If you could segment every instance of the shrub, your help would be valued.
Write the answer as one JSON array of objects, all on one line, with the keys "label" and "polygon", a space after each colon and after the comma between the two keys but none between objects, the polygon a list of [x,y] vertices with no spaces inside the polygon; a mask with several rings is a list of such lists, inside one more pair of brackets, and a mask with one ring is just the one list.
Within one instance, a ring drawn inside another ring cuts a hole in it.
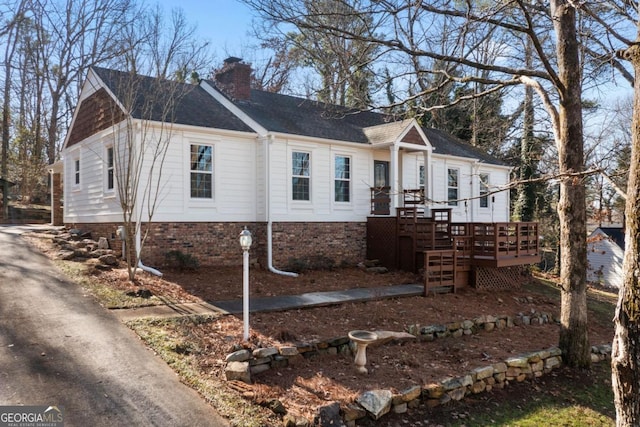
[{"label": "shrub", "polygon": [[323,255],[318,255],[307,258],[290,258],[287,263],[286,269],[294,272],[301,273],[311,270],[333,270],[336,265],[335,260],[332,259]]},{"label": "shrub", "polygon": [[165,253],[165,259],[167,263],[170,267],[176,268],[180,270],[195,270],[199,268],[199,262],[196,257],[190,254],[184,253],[179,250],[173,250]]}]

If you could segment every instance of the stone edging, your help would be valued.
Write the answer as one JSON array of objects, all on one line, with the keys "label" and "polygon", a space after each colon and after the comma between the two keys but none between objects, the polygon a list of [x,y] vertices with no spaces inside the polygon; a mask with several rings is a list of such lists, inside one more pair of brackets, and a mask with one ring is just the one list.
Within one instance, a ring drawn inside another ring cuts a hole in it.
[{"label": "stone edging", "polygon": [[[424,401],[430,408],[455,400],[460,400],[469,395],[504,387],[513,381],[519,382],[539,377],[562,365],[561,350],[555,346],[547,349],[512,357],[504,361],[477,368],[464,375],[423,386],[416,385],[398,393],[387,390],[372,390],[362,393],[352,402],[341,407],[337,402],[318,408],[316,418],[313,422],[291,415],[285,415],[283,421],[284,426],[325,425],[334,425],[337,417],[348,426],[355,426],[357,420],[367,416],[377,419],[390,412],[403,413]],[[251,377],[270,369],[295,365],[301,358],[310,359],[325,355],[355,354],[355,347],[349,338],[345,336],[321,341],[316,341],[289,346],[237,350],[226,357],[225,375],[227,380],[251,383]],[[481,330],[492,331],[520,325],[532,325],[558,322],[551,314],[533,312],[528,314],[520,313],[516,317],[484,315],[472,320],[427,326],[411,325],[406,330],[420,340],[431,341],[438,338],[455,337],[474,334]],[[592,362],[597,362],[610,358],[611,345],[592,346],[591,353]]]}]

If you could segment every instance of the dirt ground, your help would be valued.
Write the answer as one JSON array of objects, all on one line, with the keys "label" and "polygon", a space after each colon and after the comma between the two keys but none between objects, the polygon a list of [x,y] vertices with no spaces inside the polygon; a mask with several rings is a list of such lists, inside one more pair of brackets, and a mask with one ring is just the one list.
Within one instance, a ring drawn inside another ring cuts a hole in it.
[{"label": "dirt ground", "polygon": [[[455,294],[442,294],[426,297],[408,297],[279,312],[252,314],[250,320],[252,334],[250,344],[242,343],[242,316],[223,316],[210,323],[184,325],[174,331],[175,337],[191,341],[191,356],[196,358],[203,377],[223,377],[224,357],[236,348],[291,344],[347,335],[350,330],[376,330],[405,331],[409,325],[431,325],[476,318],[481,315],[502,315],[515,316],[519,313],[544,312],[559,316],[560,309],[559,294],[555,288],[533,279],[518,289],[506,291],[481,291],[471,288],[462,289]],[[367,354],[369,374],[364,376],[355,374],[353,357],[345,355],[329,356],[301,360],[293,366],[270,370],[255,377],[254,383],[242,390],[256,402],[277,399],[290,411],[311,418],[315,408],[334,401],[349,402],[363,390],[388,389],[400,391],[414,385],[421,385],[466,373],[474,368],[498,362],[512,356],[555,346],[558,342],[559,328],[557,324],[520,326],[455,338],[438,339],[432,342],[391,343],[369,348]],[[224,268],[165,272],[163,279],[142,273],[138,285],[127,283],[125,271],[121,268],[108,271],[89,269],[93,279],[125,292],[146,288],[153,294],[178,302],[203,301],[212,302],[242,298],[242,268]],[[420,278],[412,274],[397,272],[382,274],[370,273],[356,268],[306,272],[295,278],[281,276],[253,267],[250,273],[250,296],[286,295],[361,287],[393,286],[398,284],[419,283]],[[589,338],[594,345],[612,342],[612,313],[595,313],[590,317]],[[55,251],[40,247],[53,256]]]},{"label": "dirt ground", "polygon": [[[401,391],[414,385],[421,385],[466,373],[475,368],[498,362],[512,356],[558,345],[559,326],[555,324],[521,326],[456,338],[438,339],[432,342],[391,343],[368,348],[367,354],[369,374],[365,376],[355,374],[352,356],[342,355],[300,360],[295,366],[279,369],[273,369],[254,377],[254,384],[241,390],[257,402],[278,399],[288,410],[311,419],[315,408],[334,401],[349,402],[364,390],[385,389]],[[193,353],[205,375],[222,377],[224,356],[240,346],[251,347],[292,344],[348,335],[350,330],[376,330],[405,331],[409,325],[434,325],[475,318],[481,315],[504,315],[515,316],[519,313],[544,312],[559,316],[560,306],[557,289],[534,280],[518,289],[507,291],[479,291],[472,288],[463,289],[455,294],[443,294],[427,297],[408,297],[279,312],[250,314],[251,345],[241,344],[242,316],[225,316],[215,321],[175,331],[178,336],[186,336],[202,351]],[[404,283],[418,283],[419,277],[405,273],[372,274],[355,269],[305,273],[298,278],[285,277],[257,269],[250,271],[251,296],[269,296],[360,287],[389,286]],[[155,294],[171,295],[182,300],[198,299],[210,302],[241,298],[242,273],[238,267],[192,272],[167,271],[162,281],[145,274],[141,285]],[[595,320],[590,323],[589,337],[593,345],[609,343],[613,335],[612,324]],[[604,315],[598,319],[612,319]],[[110,276],[113,272],[100,275]]]}]

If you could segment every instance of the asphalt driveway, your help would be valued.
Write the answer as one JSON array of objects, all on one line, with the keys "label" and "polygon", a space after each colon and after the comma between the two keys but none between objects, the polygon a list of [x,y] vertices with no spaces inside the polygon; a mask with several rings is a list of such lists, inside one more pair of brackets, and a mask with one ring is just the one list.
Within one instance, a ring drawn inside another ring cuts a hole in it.
[{"label": "asphalt driveway", "polygon": [[66,280],[44,256],[32,250],[18,234],[21,228],[0,225],[0,405],[56,405],[64,407],[66,426],[228,426],[227,422],[194,391],[181,383],[171,369],[143,345],[136,335],[88,296],[83,294],[82,289]]}]

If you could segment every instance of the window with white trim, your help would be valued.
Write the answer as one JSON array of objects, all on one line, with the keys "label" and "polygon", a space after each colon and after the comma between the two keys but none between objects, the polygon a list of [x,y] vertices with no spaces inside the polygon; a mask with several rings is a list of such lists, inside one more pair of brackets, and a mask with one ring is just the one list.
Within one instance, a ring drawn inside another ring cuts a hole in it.
[{"label": "window with white trim", "polygon": [[334,189],[335,191],[334,200],[337,202],[350,202],[351,174],[351,158],[347,156],[335,155]]},{"label": "window with white trim", "polygon": [[310,201],[310,153],[306,152],[294,152],[292,154],[292,200],[306,201]]},{"label": "window with white trim", "polygon": [[209,145],[205,145],[191,144],[190,149],[190,194],[191,198],[204,199],[213,199],[213,146]]},{"label": "window with white trim", "polygon": [[79,185],[80,183],[80,160],[79,158],[74,160],[74,183],[75,185]]},{"label": "window with white trim", "polygon": [[425,184],[425,167],[424,165],[420,165],[419,168],[419,186],[422,188]]},{"label": "window with white trim", "polygon": [[459,190],[459,170],[457,169],[449,168],[447,171],[447,198],[449,206],[458,206]]},{"label": "window with white trim", "polygon": [[480,197],[479,202],[481,208],[489,208],[489,200],[488,196],[489,190],[489,174],[485,173],[481,173],[479,176],[479,195]]},{"label": "window with white trim", "polygon": [[107,147],[106,152],[106,190],[114,190],[114,147]]}]

